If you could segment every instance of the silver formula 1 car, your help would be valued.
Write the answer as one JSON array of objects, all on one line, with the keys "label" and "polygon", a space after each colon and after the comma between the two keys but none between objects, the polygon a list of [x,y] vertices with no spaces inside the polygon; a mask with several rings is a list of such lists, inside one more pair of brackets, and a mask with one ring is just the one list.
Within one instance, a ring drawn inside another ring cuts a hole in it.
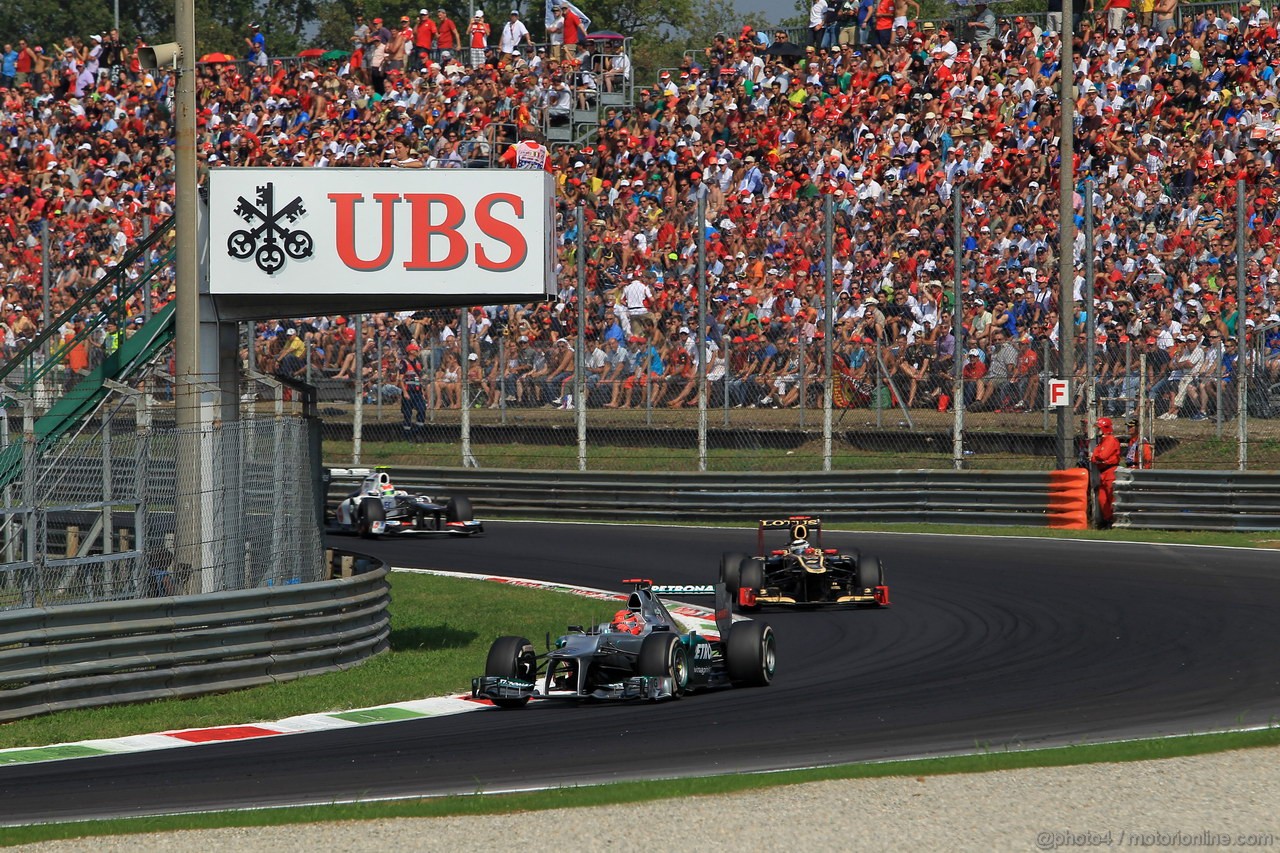
[{"label": "silver formula 1 car", "polygon": [[331,474],[340,476],[365,475],[361,485],[338,504],[333,521],[338,532],[354,533],[367,538],[374,538],[386,534],[414,534],[468,536],[484,532],[483,524],[473,518],[470,502],[466,497],[456,495],[445,499],[422,494],[411,494],[392,485],[388,472],[365,469],[334,469]]},{"label": "silver formula 1 car", "polygon": [[611,621],[592,627],[571,626],[545,654],[538,654],[529,639],[512,636],[498,637],[489,650],[484,675],[473,679],[472,697],[489,699],[500,708],[523,708],[532,698],[565,699],[673,699],[692,691],[728,686],[766,686],[772,682],[776,663],[774,630],[765,623],[749,620],[732,621],[727,592],[722,585],[717,588],[716,618],[718,639],[682,629],[655,594],[650,580],[632,579],[623,582],[634,586],[625,606]]}]

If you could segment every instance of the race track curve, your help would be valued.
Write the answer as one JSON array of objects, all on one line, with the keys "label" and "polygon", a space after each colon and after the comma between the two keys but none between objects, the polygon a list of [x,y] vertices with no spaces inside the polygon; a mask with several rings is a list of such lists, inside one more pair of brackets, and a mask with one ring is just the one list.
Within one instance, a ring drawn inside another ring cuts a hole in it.
[{"label": "race track curve", "polygon": [[[882,556],[895,605],[886,611],[772,611],[763,616],[778,631],[779,673],[771,688],[719,692],[656,705],[535,705],[518,712],[495,711],[168,751],[0,767],[0,821],[36,821],[513,789],[637,778],[728,772],[1192,732],[1266,723],[1280,716],[1280,636],[1271,620],[1280,601],[1280,572],[1274,552],[1146,545],[978,537],[827,533],[826,543]],[[392,564],[511,575],[619,589],[622,577],[650,577],[659,583],[712,583],[721,551],[753,549],[753,530],[492,523],[483,539],[358,542]],[[336,547],[356,547],[356,540],[334,539]]]}]

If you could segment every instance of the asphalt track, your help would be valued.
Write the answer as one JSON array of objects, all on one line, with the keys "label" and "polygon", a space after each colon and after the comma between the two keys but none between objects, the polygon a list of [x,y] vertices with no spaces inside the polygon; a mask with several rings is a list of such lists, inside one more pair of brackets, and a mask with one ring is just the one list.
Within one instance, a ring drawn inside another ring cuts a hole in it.
[{"label": "asphalt track", "polygon": [[[595,705],[535,704],[521,711],[494,711],[220,745],[0,768],[0,821],[40,821],[451,793],[469,793],[638,778],[789,768],[831,763],[1197,732],[1265,723],[1280,716],[1280,635],[1273,622],[1280,599],[1280,573],[1275,552],[1020,539],[831,533],[825,543],[883,557],[894,606],[885,611],[772,611],[763,616],[776,627],[779,645],[779,674],[770,688],[724,691],[661,704]],[[506,574],[617,588],[622,577],[649,576],[659,583],[711,583],[722,550],[752,550],[754,531],[493,523],[486,537],[468,540],[398,540],[369,547],[394,565]]]}]

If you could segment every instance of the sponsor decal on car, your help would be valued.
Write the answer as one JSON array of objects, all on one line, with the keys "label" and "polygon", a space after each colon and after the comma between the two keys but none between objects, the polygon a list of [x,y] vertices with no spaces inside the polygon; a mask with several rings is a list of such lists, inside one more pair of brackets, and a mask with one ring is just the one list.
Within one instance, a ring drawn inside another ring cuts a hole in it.
[{"label": "sponsor decal on car", "polygon": [[714,595],[714,586],[710,585],[697,585],[689,584],[687,585],[671,585],[653,586],[652,590],[655,594],[662,595]]}]

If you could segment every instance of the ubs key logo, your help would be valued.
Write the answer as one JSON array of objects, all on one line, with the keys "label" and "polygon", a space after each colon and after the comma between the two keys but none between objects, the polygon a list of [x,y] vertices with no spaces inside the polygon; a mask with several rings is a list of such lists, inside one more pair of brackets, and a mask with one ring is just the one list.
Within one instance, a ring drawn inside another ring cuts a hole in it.
[{"label": "ubs key logo", "polygon": [[235,259],[244,260],[253,257],[258,268],[268,275],[274,274],[285,265],[285,256],[298,260],[310,259],[314,250],[314,243],[310,234],[302,230],[287,227],[306,215],[306,210],[300,197],[296,197],[279,210],[275,210],[274,185],[270,182],[256,189],[257,205],[240,196],[234,213],[253,227],[234,231],[228,238],[228,254]]}]

